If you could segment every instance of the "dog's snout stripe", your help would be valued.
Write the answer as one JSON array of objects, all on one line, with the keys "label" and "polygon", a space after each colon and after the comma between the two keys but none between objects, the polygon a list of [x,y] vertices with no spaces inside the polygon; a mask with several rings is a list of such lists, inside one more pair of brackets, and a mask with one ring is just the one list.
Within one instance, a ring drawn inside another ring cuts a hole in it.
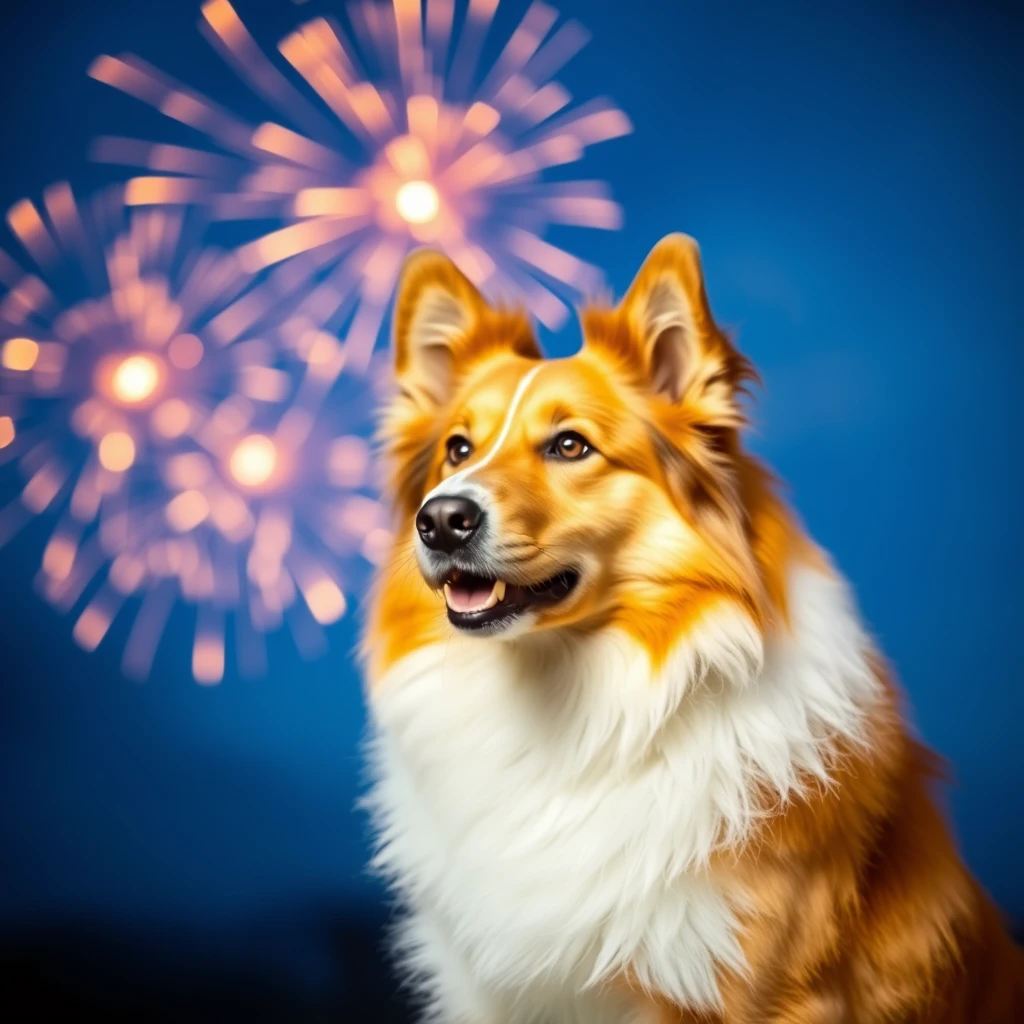
[{"label": "dog's snout stripe", "polygon": [[424,497],[423,503],[439,494],[451,494],[453,485],[464,482],[473,473],[487,465],[495,456],[507,438],[512,426],[516,412],[530,384],[543,367],[542,363],[530,370],[519,383],[515,391],[504,421],[495,443],[483,458],[462,470],[458,471],[439,484]]}]

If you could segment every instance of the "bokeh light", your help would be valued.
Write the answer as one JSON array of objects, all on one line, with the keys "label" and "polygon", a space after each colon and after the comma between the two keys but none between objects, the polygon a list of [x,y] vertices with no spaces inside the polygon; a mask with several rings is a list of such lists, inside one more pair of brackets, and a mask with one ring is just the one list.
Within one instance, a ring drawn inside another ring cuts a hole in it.
[{"label": "bokeh light", "polygon": [[433,220],[438,214],[440,207],[440,199],[436,188],[430,182],[414,180],[404,183],[396,192],[396,208],[404,220],[411,224],[426,224]]},{"label": "bokeh light", "polygon": [[159,385],[161,374],[161,369],[158,363],[152,356],[141,354],[127,356],[119,361],[111,376],[111,386],[114,397],[124,404],[131,405],[144,402],[151,398]]},{"label": "bokeh light", "polygon": [[2,364],[4,368],[18,372],[27,372],[32,369],[36,362],[39,352],[39,345],[33,340],[26,338],[14,338],[5,342],[2,351]]},{"label": "bokeh light", "polygon": [[123,472],[130,468],[134,461],[136,452],[134,441],[128,433],[120,430],[115,430],[105,435],[101,438],[97,447],[98,460],[103,468],[115,473]]},{"label": "bokeh light", "polygon": [[277,452],[273,441],[267,437],[259,434],[249,436],[240,441],[231,454],[229,463],[231,474],[240,485],[247,487],[258,487],[264,485],[271,479],[277,465]]}]

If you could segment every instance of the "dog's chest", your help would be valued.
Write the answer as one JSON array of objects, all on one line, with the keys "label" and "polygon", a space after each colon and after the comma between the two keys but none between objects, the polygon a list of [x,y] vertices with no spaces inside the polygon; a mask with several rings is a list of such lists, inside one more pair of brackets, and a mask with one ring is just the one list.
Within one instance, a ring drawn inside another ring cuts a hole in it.
[{"label": "dog's chest", "polygon": [[515,678],[501,658],[441,649],[423,651],[399,664],[374,690],[376,784],[371,799],[381,839],[379,862],[417,913],[430,917],[433,934],[441,936],[479,985],[529,1001],[554,982],[563,992],[629,977],[696,1007],[716,1003],[718,966],[740,964],[732,897],[703,867],[687,861],[682,831],[702,822],[700,808],[680,808],[680,788],[691,783],[685,768],[656,757],[627,768],[596,758],[581,772],[578,757],[593,737],[559,730],[554,724],[566,709],[551,702],[571,699],[575,681]]}]

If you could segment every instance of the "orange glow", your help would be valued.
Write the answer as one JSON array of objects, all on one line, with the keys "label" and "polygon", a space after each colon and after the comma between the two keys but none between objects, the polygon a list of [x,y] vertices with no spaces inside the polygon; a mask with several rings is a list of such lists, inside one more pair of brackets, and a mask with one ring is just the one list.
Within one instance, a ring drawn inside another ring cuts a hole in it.
[{"label": "orange glow", "polygon": [[5,368],[13,371],[24,372],[31,370],[36,363],[39,353],[39,344],[33,340],[26,338],[12,338],[5,343],[2,352],[2,363]]},{"label": "orange glow", "polygon": [[[204,118],[208,118],[211,112],[209,104],[193,95],[187,94],[181,91],[170,91],[163,99],[158,108],[161,112],[170,118],[193,127],[197,127],[202,124]],[[133,182],[129,182],[129,186],[126,192],[126,200],[131,206],[131,186]],[[176,179],[162,179],[173,183]],[[159,198],[156,202],[164,201]],[[148,179],[138,179],[144,181]]]},{"label": "orange glow", "polygon": [[268,482],[272,476],[277,465],[277,450],[272,440],[266,436],[256,434],[245,438],[236,446],[229,459],[229,469],[232,476],[239,484],[248,487],[258,487]]},{"label": "orange glow", "polygon": [[304,596],[311,613],[318,623],[325,625],[335,622],[343,616],[346,609],[346,601],[340,589],[333,581],[326,577],[321,577],[310,584],[304,591]]},{"label": "orange glow", "polygon": [[191,421],[191,413],[188,405],[180,399],[170,399],[163,402],[154,410],[152,420],[154,430],[160,435],[169,439],[180,437],[188,428]]},{"label": "orange glow", "polygon": [[240,24],[238,17],[231,5],[225,0],[210,0],[201,6],[201,13],[218,35],[225,35],[232,31],[238,31]]},{"label": "orange glow", "polygon": [[209,190],[205,182],[201,180],[175,177],[147,176],[140,176],[129,180],[125,190],[125,201],[128,206],[147,206],[163,204],[185,204],[193,202],[202,197]]},{"label": "orange glow", "polygon": [[154,357],[143,354],[128,356],[115,367],[111,380],[111,388],[115,399],[127,405],[134,405],[144,402],[151,397],[160,383],[161,375],[161,366]]},{"label": "orange glow", "polygon": [[105,435],[100,441],[97,452],[100,463],[107,470],[113,472],[124,472],[134,463],[136,451],[134,442],[130,435],[122,431],[115,431]]},{"label": "orange glow", "polygon": [[44,551],[42,562],[43,570],[52,578],[56,580],[65,580],[71,573],[77,553],[77,546],[73,538],[64,534],[58,533],[51,538]]},{"label": "orange glow", "polygon": [[113,587],[122,594],[128,594],[134,592],[142,583],[145,577],[145,567],[141,560],[123,553],[117,556],[111,565],[108,576]]},{"label": "orange glow", "polygon": [[16,435],[16,431],[14,423],[11,417],[3,415],[0,419],[0,449],[7,447],[12,443]]},{"label": "orange glow", "polygon": [[106,634],[112,621],[110,611],[93,604],[85,608],[75,625],[73,629],[73,636],[76,642],[86,651],[94,651]]},{"label": "orange glow", "polygon": [[356,219],[334,219],[329,218],[295,223],[272,232],[239,248],[236,254],[243,269],[255,273],[295,255],[329,243],[358,229],[359,223]]},{"label": "orange glow", "polygon": [[435,187],[428,182],[420,180],[408,181],[398,189],[395,200],[396,208],[400,216],[410,224],[427,224],[436,217],[440,208],[440,198]]},{"label": "orange glow", "polygon": [[310,331],[302,338],[303,350],[302,355],[310,365],[319,367],[330,366],[337,362],[341,354],[341,347],[336,339],[330,334],[320,331]]},{"label": "orange glow", "polygon": [[171,500],[165,511],[166,518],[170,526],[177,531],[183,533],[190,531],[202,523],[207,517],[209,513],[209,505],[204,495],[199,490],[189,490],[181,493]]},{"label": "orange glow", "polygon": [[430,161],[424,141],[415,135],[406,134],[395,138],[384,148],[384,155],[399,176],[405,179],[411,179],[416,182],[430,172]]},{"label": "orange glow", "polygon": [[248,397],[259,401],[270,402],[279,402],[287,396],[291,380],[285,371],[265,366],[246,366],[241,369],[239,375],[239,391]]},{"label": "orange glow", "polygon": [[333,216],[344,217],[368,212],[370,208],[369,197],[365,189],[358,188],[319,187],[302,189],[296,196],[294,209],[297,217]]},{"label": "orange glow", "polygon": [[500,113],[489,105],[481,101],[476,101],[468,110],[463,121],[469,130],[482,137],[488,134],[496,128],[500,121]]},{"label": "orange glow", "polygon": [[[334,152],[276,123],[267,122],[260,125],[253,134],[251,141],[253,146],[270,154],[282,157],[291,162],[313,167],[323,167],[330,168],[335,166],[337,158]],[[285,54],[285,43],[282,43],[281,52]]]},{"label": "orange glow", "polygon": [[14,204],[8,212],[7,219],[11,229],[37,261],[44,265],[52,263],[58,259],[58,252],[48,229],[34,204],[29,199],[22,199]]},{"label": "orange glow", "polygon": [[38,514],[44,512],[57,495],[66,478],[66,471],[62,471],[52,460],[40,468],[28,481],[22,490],[21,497],[22,503],[32,512]]},{"label": "orange glow", "polygon": [[187,370],[196,367],[203,358],[204,347],[199,338],[190,334],[183,334],[173,339],[168,348],[168,357],[171,363],[178,369]]},{"label": "orange glow", "polygon": [[192,663],[194,677],[198,683],[209,685],[220,683],[223,677],[224,669],[224,648],[222,639],[214,635],[198,635],[195,640]]},{"label": "orange glow", "polygon": [[429,95],[419,95],[408,98],[407,106],[407,117],[411,134],[426,140],[434,140],[437,132],[440,110],[437,100]]},{"label": "orange glow", "polygon": [[385,134],[389,128],[393,130],[393,125],[386,106],[377,89],[368,81],[361,81],[351,87],[348,93],[348,99],[355,114],[370,133],[375,136]]}]

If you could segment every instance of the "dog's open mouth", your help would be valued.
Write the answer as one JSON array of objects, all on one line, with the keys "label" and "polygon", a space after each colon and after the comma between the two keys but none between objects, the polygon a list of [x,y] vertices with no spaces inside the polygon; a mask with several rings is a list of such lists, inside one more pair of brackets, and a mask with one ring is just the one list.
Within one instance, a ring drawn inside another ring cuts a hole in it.
[{"label": "dog's open mouth", "polygon": [[449,575],[444,586],[448,617],[452,624],[462,629],[472,630],[511,620],[533,607],[554,605],[568,597],[580,579],[577,572],[567,569],[540,583],[528,585],[519,585],[454,569]]}]

